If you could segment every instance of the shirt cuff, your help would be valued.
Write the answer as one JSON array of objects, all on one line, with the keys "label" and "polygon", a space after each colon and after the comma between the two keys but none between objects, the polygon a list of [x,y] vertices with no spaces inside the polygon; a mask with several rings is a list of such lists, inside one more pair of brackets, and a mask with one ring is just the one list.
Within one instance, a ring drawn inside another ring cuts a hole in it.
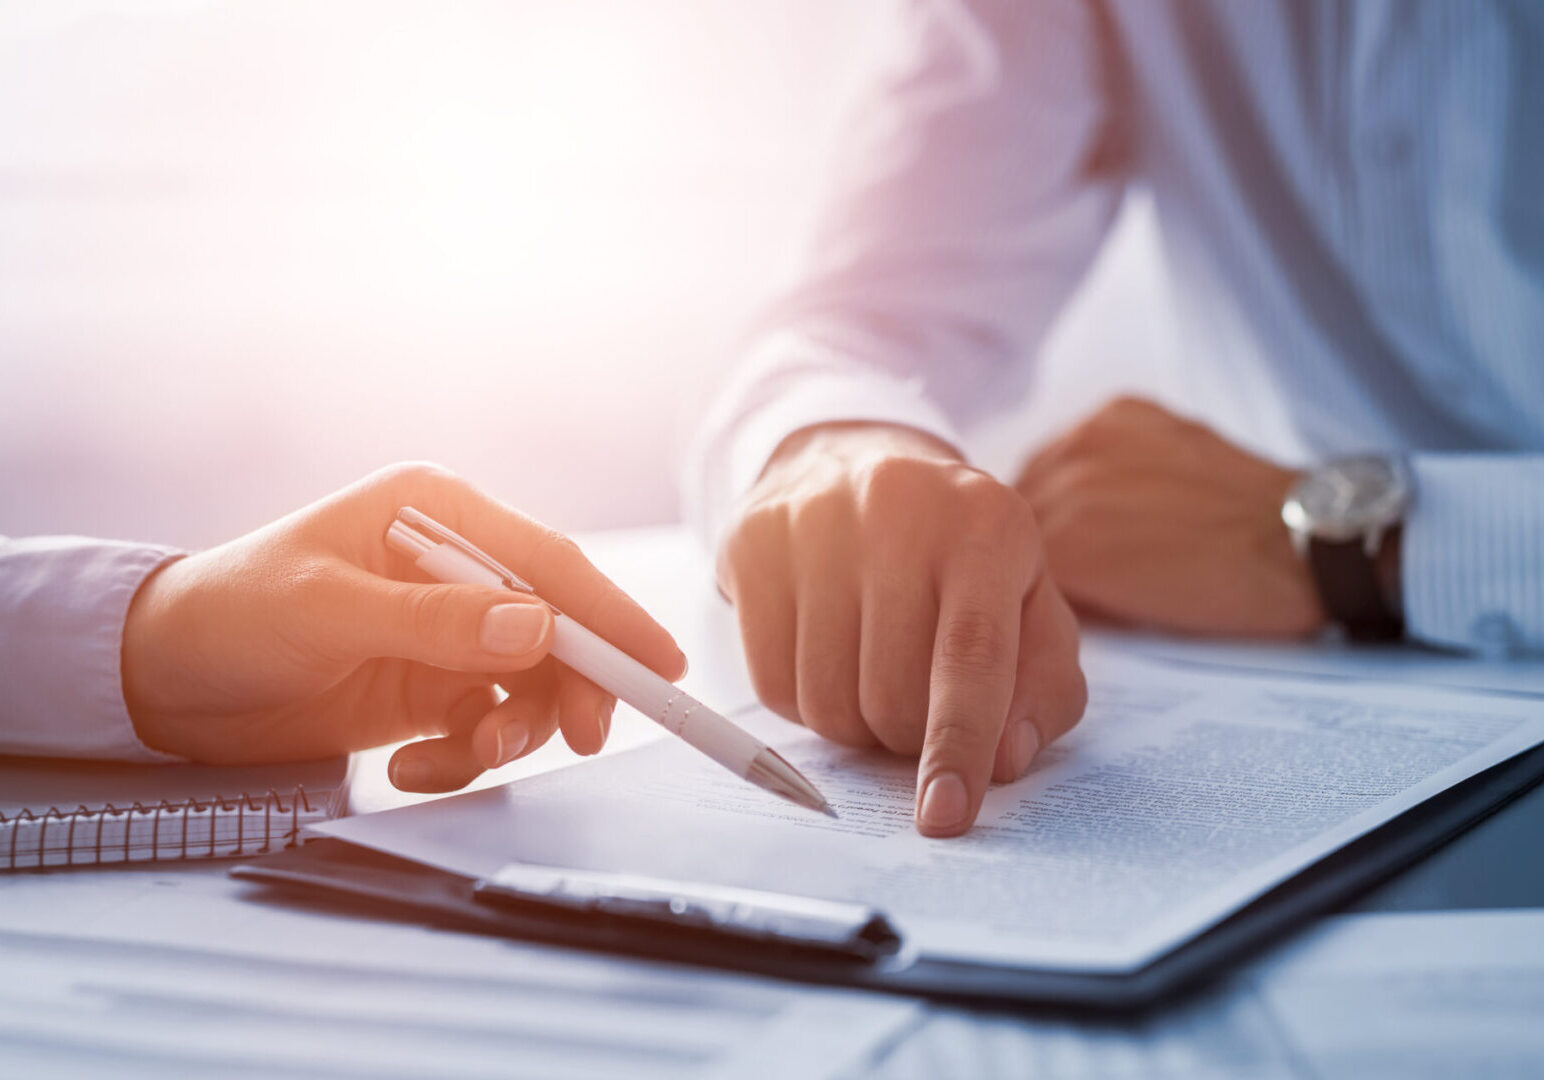
[{"label": "shirt cuff", "polygon": [[1401,543],[1401,584],[1409,636],[1431,643],[1494,654],[1544,651],[1544,455],[1418,454],[1410,459],[1415,482],[1415,501],[1405,523]]},{"label": "shirt cuff", "polygon": [[149,748],[138,739],[124,700],[121,667],[123,633],[129,606],[148,575],[181,553],[166,548],[65,537],[46,537],[11,541],[0,538],[0,698],[0,752],[19,755],[117,759],[147,762],[173,762],[181,759]]},{"label": "shirt cuff", "polygon": [[774,452],[791,434],[816,425],[844,422],[889,424],[916,429],[951,445],[960,446],[959,435],[946,415],[927,398],[921,377],[905,378],[886,373],[851,357],[837,347],[795,334],[785,334],[768,341],[749,367],[755,386],[727,394],[720,400],[733,407],[733,415],[710,416],[688,458],[687,517],[714,552],[737,503],[756,482]]}]

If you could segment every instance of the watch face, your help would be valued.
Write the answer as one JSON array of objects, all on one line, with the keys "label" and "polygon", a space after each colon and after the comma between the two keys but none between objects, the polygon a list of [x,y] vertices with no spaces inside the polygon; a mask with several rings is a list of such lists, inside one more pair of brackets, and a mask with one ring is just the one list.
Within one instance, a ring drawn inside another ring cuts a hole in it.
[{"label": "watch face", "polygon": [[1338,460],[1307,474],[1293,491],[1283,509],[1283,517],[1290,528],[1328,540],[1349,540],[1400,520],[1409,500],[1410,484],[1402,462],[1397,459],[1369,456]]}]

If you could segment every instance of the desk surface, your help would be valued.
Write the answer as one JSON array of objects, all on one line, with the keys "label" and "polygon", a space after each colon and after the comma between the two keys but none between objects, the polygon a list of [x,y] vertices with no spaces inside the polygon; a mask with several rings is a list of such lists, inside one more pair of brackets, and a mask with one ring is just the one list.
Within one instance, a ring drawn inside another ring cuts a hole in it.
[{"label": "desk surface", "polygon": [[[673,630],[693,661],[687,683],[694,693],[727,709],[747,704],[753,699],[741,660],[733,617],[710,584],[699,549],[680,529],[653,529],[597,534],[580,539],[591,558]],[[1544,863],[1530,856],[1544,832],[1544,789],[1528,793],[1358,902],[1357,911],[1422,911],[1468,908],[1544,908]],[[988,1075],[1034,1027],[1033,1020],[950,1010],[921,1026],[908,1038],[906,1053],[894,1055],[872,1069],[873,1076],[945,1075],[980,1064]],[[18,875],[0,884],[0,943],[12,934],[35,931],[40,894],[70,897],[58,884],[69,875]],[[222,878],[224,866],[176,868],[132,868],[84,873],[73,879],[80,903],[61,903],[57,917],[63,924],[89,905],[80,890],[89,890],[92,882],[153,891],[170,874]],[[1483,679],[1484,666],[1447,658],[1428,663],[1406,664],[1396,656],[1403,678],[1457,681]],[[552,745],[484,782],[499,782],[571,760],[562,746]],[[656,738],[656,729],[641,717],[619,714],[613,741],[620,747]],[[1533,684],[1544,690],[1544,664],[1539,664],[1535,683],[1526,667],[1509,669],[1510,691]],[[374,808],[390,798],[383,784],[365,784],[363,808]],[[383,760],[375,770],[367,764],[364,773],[384,772]],[[1195,658],[1208,663],[1218,659],[1196,653]],[[1249,663],[1259,663],[1261,654],[1255,650]],[[932,1063],[916,1073],[917,1062]]]}]

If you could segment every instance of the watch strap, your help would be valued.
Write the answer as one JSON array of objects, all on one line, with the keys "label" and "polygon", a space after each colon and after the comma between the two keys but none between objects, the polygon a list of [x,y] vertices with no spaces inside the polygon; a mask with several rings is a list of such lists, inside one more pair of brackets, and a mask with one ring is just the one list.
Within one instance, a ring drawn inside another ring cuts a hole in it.
[{"label": "watch strap", "polygon": [[1331,618],[1345,628],[1348,637],[1353,641],[1368,642],[1397,640],[1404,635],[1404,620],[1399,614],[1391,610],[1378,577],[1374,558],[1367,556],[1362,539],[1335,541],[1312,538],[1308,545],[1307,556],[1322,600]]}]

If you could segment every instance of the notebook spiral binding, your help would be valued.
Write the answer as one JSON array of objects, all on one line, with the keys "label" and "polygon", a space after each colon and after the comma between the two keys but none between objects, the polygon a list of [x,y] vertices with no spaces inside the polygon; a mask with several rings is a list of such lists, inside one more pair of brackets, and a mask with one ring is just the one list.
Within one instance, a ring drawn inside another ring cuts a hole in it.
[{"label": "notebook spiral binding", "polygon": [[298,785],[285,796],[271,787],[259,797],[247,792],[233,798],[218,794],[208,799],[164,800],[150,806],[137,801],[123,808],[110,803],[94,807],[79,805],[69,812],[52,805],[40,814],[25,808],[9,816],[0,810],[0,837],[9,834],[0,870],[18,870],[60,866],[149,861],[167,861],[263,854],[280,847],[297,846],[302,827],[325,813],[325,807],[313,805],[303,785]]}]

